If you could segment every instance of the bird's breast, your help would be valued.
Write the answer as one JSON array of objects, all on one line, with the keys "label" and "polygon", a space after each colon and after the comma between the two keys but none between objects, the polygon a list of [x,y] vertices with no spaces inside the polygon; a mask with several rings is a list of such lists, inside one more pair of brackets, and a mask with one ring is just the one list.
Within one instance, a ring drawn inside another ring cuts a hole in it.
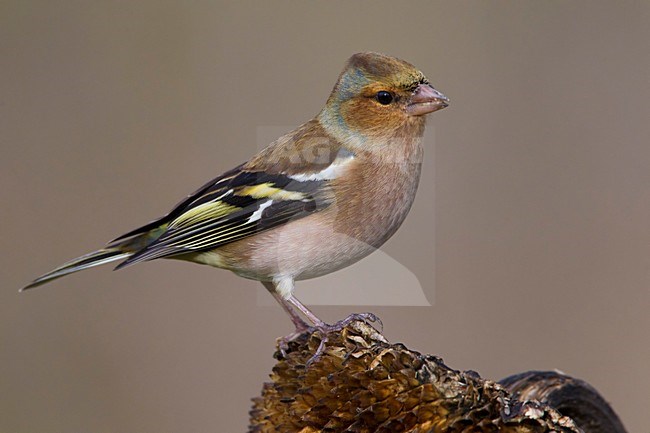
[{"label": "bird's breast", "polygon": [[375,248],[380,246],[394,234],[404,221],[414,201],[420,177],[422,161],[422,153],[418,146],[413,153],[379,158],[370,158],[359,162],[360,169],[353,174],[354,180],[347,185],[337,189],[336,200],[336,224],[341,232]]},{"label": "bird's breast", "polygon": [[330,273],[350,265],[373,252],[394,234],[406,217],[414,200],[419,180],[422,160],[422,151],[418,140],[407,143],[396,143],[407,147],[393,155],[388,152],[381,155],[357,155],[354,163],[344,175],[332,181],[331,188],[333,201],[326,209],[259,234],[224,246],[211,253],[219,257],[218,263],[212,257],[209,264],[230,269],[242,276],[255,279],[268,280],[281,276],[289,276],[296,280],[307,279]]}]

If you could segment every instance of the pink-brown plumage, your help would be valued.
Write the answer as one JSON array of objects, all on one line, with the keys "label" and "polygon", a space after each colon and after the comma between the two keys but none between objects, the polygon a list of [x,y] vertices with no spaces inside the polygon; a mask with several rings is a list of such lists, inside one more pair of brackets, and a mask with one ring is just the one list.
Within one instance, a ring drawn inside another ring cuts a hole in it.
[{"label": "pink-brown plumage", "polygon": [[403,222],[413,202],[419,181],[423,150],[421,140],[425,125],[425,115],[447,106],[447,98],[430,86],[424,75],[409,63],[379,53],[358,53],[349,59],[321,112],[314,118],[275,141],[244,164],[211,181],[184,200],[164,217],[118,238],[101,250],[71,261],[34,281],[28,287],[34,287],[66,274],[127,257],[117,268],[156,258],[176,258],[228,269],[244,277],[262,281],[289,313],[297,328],[302,329],[306,326],[294,309],[302,313],[319,328],[325,330],[325,325],[292,295],[294,281],[323,275],[349,265],[368,255],[391,237]]}]

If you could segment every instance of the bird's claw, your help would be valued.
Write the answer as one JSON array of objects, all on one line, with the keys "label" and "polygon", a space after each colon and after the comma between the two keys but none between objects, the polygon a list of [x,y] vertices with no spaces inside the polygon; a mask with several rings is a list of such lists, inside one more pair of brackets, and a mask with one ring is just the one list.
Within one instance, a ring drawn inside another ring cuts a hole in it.
[{"label": "bird's claw", "polygon": [[283,337],[277,339],[277,345],[280,352],[283,358],[286,358],[289,352],[289,344],[306,332],[313,332],[312,328],[306,327],[296,327],[296,329],[291,333]]},{"label": "bird's claw", "polygon": [[311,364],[319,359],[323,355],[330,333],[339,332],[352,323],[356,321],[360,321],[374,327],[373,324],[376,323],[380,326],[379,332],[383,331],[383,324],[379,318],[373,313],[353,313],[344,319],[333,324],[322,323],[308,329],[310,332],[320,334],[320,343],[314,355],[307,361],[305,366],[308,368]]},{"label": "bird's claw", "polygon": [[379,318],[373,313],[354,313],[344,319],[333,324],[329,324],[322,322],[310,327],[305,327],[296,325],[295,331],[277,340],[278,348],[282,357],[286,358],[289,352],[289,344],[295,340],[306,332],[310,334],[318,333],[320,340],[319,345],[313,356],[304,364],[307,368],[321,357],[325,350],[326,344],[331,333],[339,332],[355,321],[360,321],[375,328],[375,324],[379,325],[379,332],[383,331],[383,324]]},{"label": "bird's claw", "polygon": [[333,329],[333,331],[339,331],[341,330],[353,322],[360,321],[374,328],[374,324],[380,325],[379,326],[378,332],[383,332],[383,324],[381,320],[376,315],[372,313],[367,312],[365,313],[354,313],[350,315],[344,319],[330,326],[337,329]]}]

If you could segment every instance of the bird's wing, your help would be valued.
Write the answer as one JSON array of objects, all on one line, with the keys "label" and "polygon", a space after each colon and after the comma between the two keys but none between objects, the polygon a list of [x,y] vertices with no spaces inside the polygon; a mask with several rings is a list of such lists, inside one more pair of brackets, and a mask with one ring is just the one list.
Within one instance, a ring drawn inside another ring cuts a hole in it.
[{"label": "bird's wing", "polygon": [[163,232],[152,242],[117,267],[119,268],[143,261],[193,252],[206,251],[280,225],[295,219],[304,217],[327,207],[331,201],[329,179],[281,174],[273,174],[262,171],[250,171],[240,167],[205,185],[174,208],[167,216],[126,234],[115,241],[158,229]]},{"label": "bird's wing", "polygon": [[119,237],[110,242],[108,246],[121,244],[130,238],[138,239],[141,235],[153,233],[156,237],[165,225],[200,204],[213,199],[221,193],[225,193],[232,187],[240,187],[247,183],[259,182],[265,177],[277,186],[289,183],[291,176],[299,177],[326,178],[318,174],[327,173],[328,168],[338,167],[341,161],[349,161],[352,155],[341,150],[341,145],[329,136],[317,120],[313,119],[280,138],[260,152],[249,161],[208,182],[181,201],[166,215]]},{"label": "bird's wing", "polygon": [[109,245],[115,244],[132,237],[146,233],[159,228],[183,213],[197,199],[213,190],[219,189],[226,182],[230,180],[241,172],[243,165],[241,165],[211,180],[203,185],[184,199],[178,203],[165,215],[144,225],[126,233],[112,240]]}]

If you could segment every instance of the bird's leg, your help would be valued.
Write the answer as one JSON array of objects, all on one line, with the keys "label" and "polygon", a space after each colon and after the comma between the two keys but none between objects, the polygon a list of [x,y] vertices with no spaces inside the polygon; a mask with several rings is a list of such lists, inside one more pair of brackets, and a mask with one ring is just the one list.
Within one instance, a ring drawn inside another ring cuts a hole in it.
[{"label": "bird's leg", "polygon": [[289,316],[297,331],[303,332],[309,328],[309,326],[296,312],[292,307],[292,305],[279,294],[275,291],[274,286],[270,283],[263,282],[263,284],[276,300],[283,308]]},{"label": "bird's leg", "polygon": [[[333,332],[339,332],[348,325],[355,321],[362,321],[371,325],[372,322],[381,322],[373,313],[361,313],[353,314],[342,320],[332,325],[326,323],[319,318],[293,295],[293,279],[286,279],[269,282],[261,282],[265,287],[273,296],[288,314],[295,326],[295,331],[288,335],[279,339],[279,347],[283,356],[287,356],[288,344],[301,334],[308,330],[319,333],[321,338],[319,346],[315,354],[307,361],[307,366],[319,359],[324,351],[328,339],[328,335]],[[301,317],[296,310],[303,314],[313,325],[311,328]]]},{"label": "bird's leg", "polygon": [[291,293],[287,298],[286,301],[295,307],[305,315],[308,319],[308,320],[312,322],[316,328],[321,328],[329,326],[312,312],[312,311],[303,304]]},{"label": "bird's leg", "polygon": [[326,323],[319,318],[292,294],[286,300],[300,311],[313,323],[315,328],[322,331],[331,332],[338,332],[354,321],[363,321],[370,325],[375,322],[382,326],[381,320],[377,316],[372,313],[355,313],[350,315],[344,319],[331,325]]},{"label": "bird's leg", "polygon": [[280,338],[279,345],[280,350],[283,356],[285,356],[288,348],[288,343],[304,332],[308,330],[309,326],[294,309],[290,303],[277,292],[274,284],[270,282],[261,282],[264,286],[282,307],[289,316],[295,327],[294,332],[284,337]]},{"label": "bird's leg", "polygon": [[362,321],[372,326],[372,322],[376,322],[383,328],[381,321],[377,316],[371,313],[355,313],[342,320],[331,325],[326,323],[320,319],[291,293],[286,300],[304,314],[314,325],[313,329],[321,334],[321,340],[318,348],[316,352],[306,363],[307,367],[321,356],[324,351],[328,339],[328,335],[333,332],[339,332],[348,325],[355,321]]}]

